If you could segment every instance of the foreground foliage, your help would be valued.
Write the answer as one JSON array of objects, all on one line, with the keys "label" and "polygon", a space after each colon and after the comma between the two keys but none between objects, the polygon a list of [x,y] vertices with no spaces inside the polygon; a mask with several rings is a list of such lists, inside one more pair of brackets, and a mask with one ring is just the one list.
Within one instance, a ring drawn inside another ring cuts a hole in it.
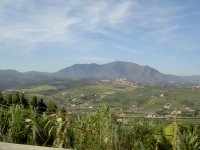
[{"label": "foreground foliage", "polygon": [[99,150],[121,150],[125,149],[134,150],[168,150],[172,149],[181,150],[200,150],[200,129],[196,127],[183,126],[177,127],[175,139],[174,143],[170,143],[164,134],[162,129],[152,122],[141,119],[129,121],[125,123],[118,121],[116,117],[110,111],[108,107],[104,107],[91,114],[83,115],[74,115],[69,109],[64,113],[59,112],[51,115],[39,114],[33,109],[27,109],[18,105],[12,108],[0,108],[0,141],[7,142],[54,147],[59,147],[77,149],[85,149],[89,150],[92,149]]}]

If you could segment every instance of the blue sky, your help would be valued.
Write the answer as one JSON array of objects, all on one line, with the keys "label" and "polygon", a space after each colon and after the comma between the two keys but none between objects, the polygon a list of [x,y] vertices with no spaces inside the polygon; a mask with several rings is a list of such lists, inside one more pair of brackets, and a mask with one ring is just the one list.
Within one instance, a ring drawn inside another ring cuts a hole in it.
[{"label": "blue sky", "polygon": [[96,63],[101,64],[117,60],[133,62],[142,65],[148,65],[158,70],[163,73],[179,75],[193,75],[200,74],[200,37],[200,0],[0,0],[0,69],[15,69],[23,72],[33,70],[48,72],[53,72],[76,63]]}]

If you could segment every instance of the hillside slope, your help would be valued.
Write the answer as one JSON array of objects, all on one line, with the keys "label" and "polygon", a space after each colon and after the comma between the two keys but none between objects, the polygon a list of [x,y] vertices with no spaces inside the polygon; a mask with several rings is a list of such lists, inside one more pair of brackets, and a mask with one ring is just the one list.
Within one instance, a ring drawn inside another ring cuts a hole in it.
[{"label": "hillside slope", "polygon": [[138,82],[152,83],[169,82],[179,82],[183,81],[179,77],[171,75],[167,75],[163,74],[156,70],[148,66],[144,66],[138,65],[134,63],[128,62],[116,61],[110,63],[101,65],[95,64],[77,64],[66,68],[61,70],[56,73],[54,73],[54,76],[64,78],[85,78],[106,79],[126,78],[131,81]]}]

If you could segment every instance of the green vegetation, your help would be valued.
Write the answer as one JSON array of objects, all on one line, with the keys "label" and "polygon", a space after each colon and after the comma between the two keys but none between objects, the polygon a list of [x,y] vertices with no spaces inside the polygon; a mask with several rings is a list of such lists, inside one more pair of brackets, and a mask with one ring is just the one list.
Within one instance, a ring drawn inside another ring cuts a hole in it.
[{"label": "green vegetation", "polygon": [[[101,106],[106,105],[110,107],[114,113],[124,113],[130,116],[147,116],[152,113],[159,117],[173,118],[177,111],[181,112],[180,113],[179,117],[200,117],[199,109],[200,103],[200,89],[196,88],[192,86],[177,85],[171,86],[147,85],[143,85],[131,84],[127,81],[127,85],[123,85],[114,81],[108,81],[106,82],[94,80],[69,80],[71,81],[50,83],[46,85],[35,86],[23,88],[9,89],[2,91],[6,98],[10,95],[15,95],[9,98],[15,100],[16,91],[20,90],[19,91],[26,94],[26,99],[32,99],[33,95],[37,97],[37,103],[43,98],[49,106],[49,102],[54,102],[57,106],[61,108],[72,107],[73,111],[79,113],[84,113],[93,111]],[[54,107],[51,111],[55,112]]]},{"label": "green vegetation", "polygon": [[46,90],[50,91],[53,90],[57,90],[57,88],[53,86],[45,85],[40,85],[38,86],[32,87],[25,89],[17,90],[20,92],[35,92],[48,91]]},{"label": "green vegetation", "polygon": [[[98,82],[91,85],[78,83],[78,81],[71,82],[69,86],[64,83],[60,83],[48,85],[30,87],[22,89],[11,89],[0,92],[0,141],[25,144],[37,145],[78,149],[105,149],[122,150],[120,149],[159,150],[200,150],[200,120],[199,120],[200,90],[187,86],[178,86],[170,87],[139,85],[129,86]],[[143,118],[150,114],[150,118]],[[62,107],[58,106],[62,103]],[[157,118],[153,115],[158,115]],[[109,107],[102,107],[104,105]],[[76,86],[77,82],[79,86]]]},{"label": "green vegetation", "polygon": [[40,98],[40,100],[38,100],[37,96],[33,96],[31,100],[31,101],[26,97],[24,93],[16,92],[14,96],[10,94],[6,96],[4,96],[0,91],[0,107],[5,107],[7,108],[19,106],[23,108],[32,109],[36,111],[36,112],[41,114],[47,111],[49,112],[47,113],[52,113],[57,111],[58,110],[58,106],[54,103],[55,102],[49,101],[48,106],[46,104],[43,99],[44,98]]},{"label": "green vegetation", "polygon": [[47,100],[51,100],[61,105],[65,105],[69,103],[73,100],[77,101],[76,100],[82,104],[97,106],[104,104],[113,107],[121,107],[125,109],[129,108],[131,106],[135,106],[146,109],[161,109],[165,104],[169,103],[175,108],[190,107],[195,109],[199,107],[200,103],[200,89],[192,89],[192,87],[184,86],[165,87],[157,86],[129,86],[117,85],[110,83],[95,83],[91,81],[92,85],[77,83],[78,81],[71,82],[65,86],[65,83],[56,83],[49,85],[44,85],[29,87],[25,88],[4,90],[6,94],[12,93],[15,91],[25,92],[27,96],[31,98],[31,97],[35,95],[40,98],[44,98]]},{"label": "green vegetation", "polygon": [[[156,150],[172,150],[173,148],[177,150],[199,150],[200,146],[200,126],[190,126],[174,124],[175,126],[170,127],[175,128],[177,129],[165,135],[163,128],[154,122],[143,119],[142,118],[132,119],[125,123],[118,120],[115,115],[111,113],[108,107],[103,107],[90,114],[84,115],[75,115],[69,108],[63,113],[59,112],[49,115],[45,114],[38,114],[35,110],[22,107],[19,105],[14,106],[16,107],[8,108],[0,107],[0,141],[24,144],[69,148],[78,149],[97,149],[119,150],[123,149]],[[174,140],[174,142],[170,142],[166,137],[171,136]]]}]

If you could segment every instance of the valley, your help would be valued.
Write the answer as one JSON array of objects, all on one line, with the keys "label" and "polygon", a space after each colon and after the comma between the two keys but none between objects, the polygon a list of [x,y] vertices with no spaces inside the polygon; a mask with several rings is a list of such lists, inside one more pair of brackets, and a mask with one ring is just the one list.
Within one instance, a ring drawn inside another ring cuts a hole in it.
[{"label": "valley", "polygon": [[[127,149],[127,143],[130,148],[135,147],[139,149],[143,148],[152,150],[156,148],[170,150],[177,147],[180,147],[178,138],[182,138],[181,144],[185,144],[185,139],[192,137],[195,138],[199,137],[200,111],[200,80],[199,76],[191,76],[183,77],[163,74],[156,70],[148,66],[142,66],[132,63],[118,61],[102,65],[92,64],[80,64],[71,66],[54,73],[45,73],[32,71],[23,73],[12,70],[0,70],[0,141],[16,143],[54,147],[93,149]],[[200,142],[196,141],[192,144],[195,145]],[[197,132],[192,132],[194,128]],[[138,148],[138,142],[141,143]]]},{"label": "valley", "polygon": [[124,78],[113,80],[89,80],[83,79],[71,80],[67,80],[63,82],[50,82],[47,84],[42,84],[40,85],[6,89],[1,92],[5,95],[13,94],[17,91],[24,94],[30,100],[32,96],[36,96],[39,98],[43,98],[46,102],[51,101],[55,102],[60,108],[64,108],[69,107],[75,112],[80,113],[91,112],[104,105],[110,106],[113,112],[117,114],[125,114],[133,116],[139,116],[155,118],[158,117],[163,117],[172,118],[176,115],[183,117],[198,117],[199,115],[198,111],[200,104],[200,90],[199,86],[185,85],[180,84],[174,85],[156,85],[144,84],[132,82]]}]

